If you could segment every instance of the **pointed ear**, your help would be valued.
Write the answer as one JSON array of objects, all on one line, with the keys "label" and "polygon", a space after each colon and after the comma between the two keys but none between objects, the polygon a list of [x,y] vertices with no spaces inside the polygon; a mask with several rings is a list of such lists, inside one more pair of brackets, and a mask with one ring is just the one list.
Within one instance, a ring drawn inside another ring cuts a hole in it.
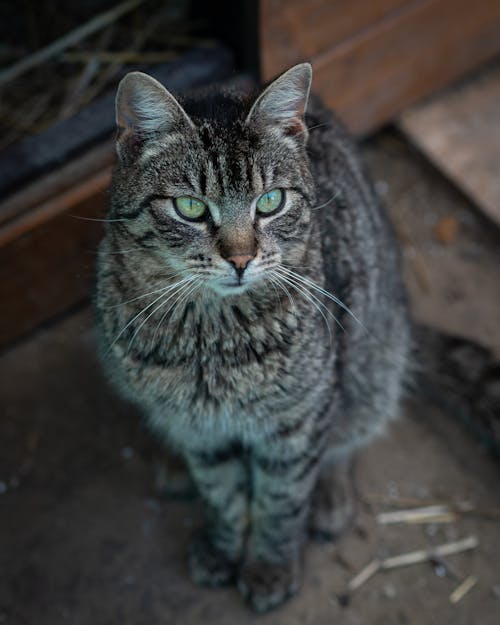
[{"label": "pointed ear", "polygon": [[293,67],[280,76],[270,84],[258,98],[252,107],[247,118],[247,124],[264,125],[281,126],[287,135],[295,135],[302,133],[303,137],[307,139],[307,130],[305,125],[304,116],[306,110],[312,78],[312,67],[308,62]]},{"label": "pointed ear", "polygon": [[184,110],[174,97],[155,79],[141,72],[130,72],[121,81],[118,87],[116,98],[116,123],[118,128],[117,143],[117,150],[120,158],[131,151],[137,152],[147,140],[153,137],[160,132],[167,132],[186,129],[195,126]]}]

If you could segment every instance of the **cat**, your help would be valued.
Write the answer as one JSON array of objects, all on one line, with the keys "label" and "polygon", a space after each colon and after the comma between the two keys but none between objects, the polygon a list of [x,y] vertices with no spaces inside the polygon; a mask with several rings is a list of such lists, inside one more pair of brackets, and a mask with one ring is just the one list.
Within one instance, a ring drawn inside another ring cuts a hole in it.
[{"label": "cat", "polygon": [[207,526],[193,538],[188,556],[194,582],[208,587],[236,582],[243,598],[260,613],[281,604],[300,588],[303,549],[307,534],[335,539],[353,512],[348,480],[351,455],[381,432],[389,420],[397,416],[412,340],[398,248],[387,218],[360,163],[353,142],[330,111],[310,92],[312,68],[305,62],[280,75],[256,97],[218,90],[178,100],[153,78],[138,72],[129,73],[119,85],[116,102],[118,156],[111,185],[109,218],[99,250],[95,301],[102,359],[119,392],[138,404],[152,430],[184,459],[207,509]]}]

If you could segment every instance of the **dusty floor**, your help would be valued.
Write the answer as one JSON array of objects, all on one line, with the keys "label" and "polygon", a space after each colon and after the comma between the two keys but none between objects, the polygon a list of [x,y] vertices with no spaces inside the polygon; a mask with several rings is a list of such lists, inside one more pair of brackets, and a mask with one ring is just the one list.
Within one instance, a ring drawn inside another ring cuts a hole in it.
[{"label": "dusty floor", "polygon": [[[259,618],[248,612],[234,589],[210,591],[194,588],[188,579],[184,554],[191,531],[202,520],[197,502],[165,501],[154,490],[156,444],[142,428],[135,410],[117,400],[104,382],[96,362],[90,312],[85,309],[29,338],[0,357],[1,439],[0,480],[0,623],[12,625],[119,625],[263,624],[290,625],[393,625],[466,625],[498,623],[500,608],[500,522],[473,517],[446,524],[377,527],[374,514],[385,506],[366,504],[373,495],[472,501],[482,508],[500,508],[498,465],[456,422],[422,404],[407,411],[386,436],[360,455],[357,468],[357,483],[361,499],[357,524],[336,547],[311,545],[307,554],[305,580],[301,594],[280,610]],[[498,279],[500,236],[455,191],[391,133],[384,133],[363,148],[380,192],[385,195],[405,248],[406,272],[416,317],[493,345],[500,355],[500,289]],[[353,595],[349,605],[342,608],[337,598],[349,580],[372,558],[401,553],[475,534],[481,542],[477,550],[448,558],[453,576],[440,577],[428,563],[377,574]],[[444,216],[458,219],[458,237],[447,247],[434,240],[435,223]],[[450,604],[449,594],[469,573],[477,576],[477,585],[456,605]]]}]

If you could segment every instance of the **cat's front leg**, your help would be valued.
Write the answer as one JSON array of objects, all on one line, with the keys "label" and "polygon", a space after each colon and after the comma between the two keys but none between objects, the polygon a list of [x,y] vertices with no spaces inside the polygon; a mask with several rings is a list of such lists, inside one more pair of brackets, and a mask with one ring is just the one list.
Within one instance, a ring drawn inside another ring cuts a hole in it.
[{"label": "cat's front leg", "polygon": [[295,448],[282,457],[283,449],[269,449],[263,455],[260,451],[252,460],[252,485],[251,528],[244,563],[239,575],[238,586],[242,594],[256,611],[263,612],[275,607],[297,592],[300,586],[302,570],[302,552],[308,515],[310,495],[316,479],[319,463],[319,458],[316,452],[308,453],[306,449],[299,451]]},{"label": "cat's front leg", "polygon": [[199,585],[215,587],[233,582],[242,556],[248,519],[248,494],[247,473],[241,458],[241,451],[229,446],[211,451],[191,451],[184,454],[188,466],[196,486],[207,507],[208,523],[192,540],[189,555],[189,564],[193,581]]}]

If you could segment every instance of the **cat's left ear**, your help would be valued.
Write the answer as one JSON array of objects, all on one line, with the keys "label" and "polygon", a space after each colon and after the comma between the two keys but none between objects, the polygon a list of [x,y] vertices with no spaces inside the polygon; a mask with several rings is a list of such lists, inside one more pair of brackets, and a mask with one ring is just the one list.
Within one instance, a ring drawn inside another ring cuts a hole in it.
[{"label": "cat's left ear", "polygon": [[277,78],[266,88],[253,105],[247,117],[247,124],[252,124],[257,126],[270,125],[279,127],[288,135],[302,135],[303,139],[307,138],[307,129],[305,123],[304,116],[307,106],[312,78],[312,66],[308,63],[303,63],[293,67]]},{"label": "cat's left ear", "polygon": [[139,72],[130,72],[120,82],[116,97],[116,122],[118,130],[117,141],[117,150],[120,157],[131,154],[136,154],[148,140],[157,137],[159,133],[181,132],[195,125],[179,103],[157,80],[146,74]]}]

